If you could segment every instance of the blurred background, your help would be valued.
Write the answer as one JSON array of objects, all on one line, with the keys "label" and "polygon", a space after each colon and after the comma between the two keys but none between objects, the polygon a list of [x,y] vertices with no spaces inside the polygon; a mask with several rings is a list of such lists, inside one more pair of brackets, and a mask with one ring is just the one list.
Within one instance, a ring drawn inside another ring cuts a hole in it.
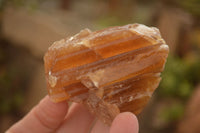
[{"label": "blurred background", "polygon": [[141,23],[150,26],[158,27],[163,37],[166,41],[170,48],[170,53],[165,70],[162,74],[163,79],[150,102],[143,112],[139,115],[140,129],[140,133],[200,133],[200,39],[200,0],[0,0],[0,132],[3,132],[14,123],[24,116],[39,100],[47,94],[45,83],[43,63],[43,56],[48,47],[55,41],[74,34],[87,27],[92,30],[98,30],[109,26],[122,25],[130,23]]}]

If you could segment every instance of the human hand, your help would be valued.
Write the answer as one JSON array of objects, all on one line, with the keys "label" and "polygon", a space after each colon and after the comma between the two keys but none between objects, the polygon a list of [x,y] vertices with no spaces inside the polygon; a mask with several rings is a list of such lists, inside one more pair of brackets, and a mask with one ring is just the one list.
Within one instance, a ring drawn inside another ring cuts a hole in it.
[{"label": "human hand", "polygon": [[92,126],[94,121],[94,116],[92,116],[89,112],[83,105],[74,103],[68,109],[68,105],[67,102],[55,103],[51,102],[48,95],[46,97],[42,99],[40,103],[33,108],[24,118],[15,124],[9,129],[5,132],[8,133],[49,133],[53,132],[60,133],[88,133],[91,129],[91,133],[138,133],[139,128],[138,126],[138,122],[136,116],[129,112],[121,113],[115,118],[111,126],[111,127],[106,126],[98,120],[97,121],[92,128]]}]

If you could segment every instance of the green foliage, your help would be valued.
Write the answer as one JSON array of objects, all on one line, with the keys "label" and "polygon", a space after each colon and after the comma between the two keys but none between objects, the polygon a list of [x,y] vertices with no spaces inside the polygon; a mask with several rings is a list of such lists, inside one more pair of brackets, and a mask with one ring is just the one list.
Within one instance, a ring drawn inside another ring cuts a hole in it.
[{"label": "green foliage", "polygon": [[28,0],[0,0],[0,11],[4,11],[3,10],[7,5],[11,5],[15,7],[25,7],[29,9],[29,10],[33,10],[37,9],[39,4],[40,0],[30,0],[32,1]]},{"label": "green foliage", "polygon": [[167,123],[173,122],[181,119],[183,115],[184,111],[184,106],[182,104],[176,103],[177,104],[172,104],[172,105],[162,109],[160,112],[159,117],[161,119]]},{"label": "green foliage", "polygon": [[[12,112],[12,110],[17,110],[22,104],[24,100],[23,97],[24,97],[24,93],[23,92],[24,88],[21,88],[25,81],[21,76],[18,77],[19,73],[20,75],[19,71],[15,72],[8,67],[9,68],[4,68],[4,70],[0,72],[0,107],[0,114],[2,114]],[[1,67],[0,65],[1,69],[3,69],[2,66]]]},{"label": "green foliage", "polygon": [[162,73],[162,77],[163,79],[160,84],[160,87],[159,92],[161,96],[174,97],[179,98],[185,100],[187,100],[191,94],[196,83],[198,83],[200,78],[200,62],[198,61],[197,61],[193,63],[189,63],[186,61],[177,57],[173,57],[169,56],[165,67],[165,71]]},{"label": "green foliage", "polygon": [[176,0],[178,4],[186,10],[190,12],[191,14],[195,15],[200,16],[200,0]]},{"label": "green foliage", "polygon": [[160,116],[159,114],[160,119],[161,119],[167,123],[172,123],[178,120],[182,117],[187,100],[189,99],[195,87],[200,81],[200,61],[198,57],[195,57],[194,61],[191,61],[186,59],[182,59],[178,57],[169,56],[166,64],[164,72],[162,74],[162,80],[159,87],[158,92],[160,100],[164,99],[169,98],[175,103],[180,102],[177,104],[169,105],[165,105],[164,109],[160,111]]},{"label": "green foliage", "polygon": [[31,59],[26,49],[22,49],[21,47],[16,47],[12,45],[8,42],[4,40],[0,40],[1,45],[0,46],[0,116],[5,114],[8,113],[18,112],[24,102],[24,99],[28,84],[30,80],[30,76],[33,70],[32,68],[32,64],[29,64]]},{"label": "green foliage", "polygon": [[124,25],[128,23],[128,22],[124,20],[119,18],[119,17],[113,15],[109,15],[107,16],[106,16],[102,18],[101,18],[96,22],[96,26],[98,29],[107,28],[105,27],[115,26]]}]

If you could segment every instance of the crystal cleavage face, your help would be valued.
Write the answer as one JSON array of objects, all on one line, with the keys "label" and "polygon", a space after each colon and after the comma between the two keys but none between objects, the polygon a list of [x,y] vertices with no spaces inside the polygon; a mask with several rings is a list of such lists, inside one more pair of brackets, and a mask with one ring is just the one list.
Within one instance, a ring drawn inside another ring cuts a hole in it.
[{"label": "crystal cleavage face", "polygon": [[164,40],[162,39],[158,29],[153,27],[149,27],[139,24],[128,24],[130,25],[112,27],[93,32],[88,29],[84,29],[77,34],[73,36],[56,42],[49,48],[44,57],[45,67],[45,74],[48,92],[51,98],[55,102],[59,102],[65,100],[85,104],[92,113],[93,113],[106,124],[110,124],[116,115],[122,112],[128,111],[136,114],[140,113],[152,95],[154,91],[158,86],[161,79],[160,74],[163,70],[169,50],[168,45],[166,45]]}]

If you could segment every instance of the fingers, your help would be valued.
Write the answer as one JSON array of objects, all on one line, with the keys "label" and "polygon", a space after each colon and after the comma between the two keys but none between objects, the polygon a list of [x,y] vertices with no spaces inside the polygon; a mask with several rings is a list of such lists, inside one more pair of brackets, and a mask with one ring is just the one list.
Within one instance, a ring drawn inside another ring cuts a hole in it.
[{"label": "fingers", "polygon": [[96,123],[93,128],[91,133],[109,133],[109,129],[110,131],[110,133],[138,133],[139,127],[138,128],[138,123],[137,119],[135,115],[129,112],[125,112],[120,114],[114,119],[114,120],[111,126],[111,127],[110,129],[107,125],[103,124],[99,119]]},{"label": "fingers", "polygon": [[46,96],[46,97],[42,99],[40,103],[35,107],[20,121],[10,128],[7,132],[8,133],[25,133],[29,132],[30,133],[45,133],[54,132],[58,127],[63,120],[68,110],[68,104],[65,102],[58,103],[54,103],[51,101],[50,100],[48,96]]},{"label": "fingers", "polygon": [[139,132],[139,128],[138,121],[135,115],[129,112],[126,112],[119,114],[114,120],[112,124],[110,129],[110,133],[137,133]]},{"label": "fingers", "polygon": [[57,131],[57,133],[88,133],[89,129],[90,130],[92,123],[94,119],[94,118],[88,110],[81,104],[79,104],[73,103],[66,118],[61,126]]},{"label": "fingers", "polygon": [[91,132],[92,133],[109,133],[109,128],[110,130],[109,126],[106,125],[99,120],[98,119],[94,126]]},{"label": "fingers", "polygon": [[[64,132],[73,133],[87,133],[90,129],[94,118],[84,106],[80,104],[73,104],[70,109],[68,115],[66,115],[68,110],[68,106],[66,102],[56,103],[56,104],[50,101],[49,97],[47,96],[35,107],[20,121],[10,128],[6,133],[24,133],[28,132],[31,133],[40,132],[44,133],[55,132],[56,129],[58,133],[66,133]],[[118,115],[114,120],[112,124],[110,129],[110,133],[138,133],[139,128],[137,119],[135,115],[131,113],[127,112]],[[92,133],[99,133],[103,132],[105,133],[109,132],[109,127],[105,125],[98,120],[92,130]]]}]

